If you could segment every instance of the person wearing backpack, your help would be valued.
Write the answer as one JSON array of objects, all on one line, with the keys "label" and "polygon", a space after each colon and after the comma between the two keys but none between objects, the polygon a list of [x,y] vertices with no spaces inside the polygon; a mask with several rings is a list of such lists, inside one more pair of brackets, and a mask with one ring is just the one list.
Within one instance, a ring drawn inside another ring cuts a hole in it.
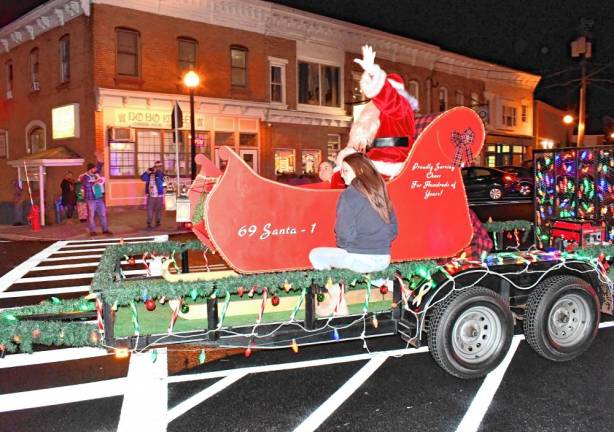
[{"label": "person wearing backpack", "polygon": [[106,181],[104,177],[100,175],[103,164],[102,159],[97,153],[97,164],[89,163],[87,166],[87,171],[78,178],[81,182],[88,211],[88,228],[91,236],[96,236],[96,224],[95,219],[97,215],[101,226],[103,234],[112,234],[108,228],[107,211],[104,199],[104,185]]}]

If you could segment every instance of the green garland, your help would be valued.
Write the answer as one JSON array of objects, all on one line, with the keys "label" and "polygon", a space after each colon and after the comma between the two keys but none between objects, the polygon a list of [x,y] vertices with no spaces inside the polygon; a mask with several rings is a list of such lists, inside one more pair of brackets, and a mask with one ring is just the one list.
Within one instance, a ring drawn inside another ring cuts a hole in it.
[{"label": "green garland", "polygon": [[10,322],[12,317],[18,318],[21,317],[27,317],[33,315],[70,313],[79,312],[86,312],[95,310],[95,303],[91,300],[83,298],[73,299],[61,300],[57,299],[44,301],[39,304],[8,309],[4,310],[0,315],[0,320]]},{"label": "green garland", "polygon": [[[255,286],[259,294],[265,287],[271,295],[284,293],[283,285],[287,283],[291,284],[293,291],[298,291],[314,282],[323,287],[328,280],[364,283],[362,275],[349,270],[336,269],[328,271],[295,271],[228,277],[211,281],[170,283],[162,279],[120,280],[114,274],[118,262],[125,255],[141,254],[147,252],[160,253],[194,249],[203,250],[203,246],[197,242],[180,245],[175,242],[153,242],[131,245],[110,246],[106,249],[92,283],[92,291],[100,293],[106,304],[127,305],[134,300],[141,300],[145,297],[150,298],[176,298],[180,297],[207,298],[214,294],[219,297],[225,296],[227,292],[236,296],[240,287],[246,292]],[[414,274],[428,277],[439,267],[434,261],[399,262],[382,271],[370,274],[372,279],[385,278],[392,278],[397,270],[407,277]]]},{"label": "green garland", "polygon": [[525,220],[513,220],[509,221],[498,221],[488,222],[483,224],[487,232],[495,232],[512,231],[515,229],[529,231],[533,225],[533,223],[529,221]]},{"label": "green garland", "polygon": [[10,324],[3,324],[0,328],[0,351],[5,351],[10,353],[18,351],[29,353],[33,351],[33,344],[37,344],[51,346],[71,346],[75,347],[92,346],[99,346],[102,339],[95,324],[72,322],[50,321],[37,321],[25,320],[23,321],[16,321]]}]

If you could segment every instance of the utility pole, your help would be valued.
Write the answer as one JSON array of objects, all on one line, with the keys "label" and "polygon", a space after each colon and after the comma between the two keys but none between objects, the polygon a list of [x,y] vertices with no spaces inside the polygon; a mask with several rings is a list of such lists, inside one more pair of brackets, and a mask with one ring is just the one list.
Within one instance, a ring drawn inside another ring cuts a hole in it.
[{"label": "utility pole", "polygon": [[592,20],[581,19],[581,27],[584,33],[584,34],[571,43],[571,54],[573,58],[581,57],[581,81],[579,98],[577,146],[579,147],[583,146],[586,124],[586,94],[588,78],[587,77],[587,59],[592,58],[592,43],[588,40],[589,31],[593,24]]}]

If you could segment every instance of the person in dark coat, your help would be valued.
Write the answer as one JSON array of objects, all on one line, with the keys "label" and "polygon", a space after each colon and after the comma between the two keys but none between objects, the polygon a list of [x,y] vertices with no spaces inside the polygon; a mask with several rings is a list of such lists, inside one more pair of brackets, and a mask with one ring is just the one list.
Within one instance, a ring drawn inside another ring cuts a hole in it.
[{"label": "person in dark coat", "polygon": [[72,171],[67,171],[61,183],[62,199],[62,204],[65,209],[67,218],[72,219],[74,214],[76,203],[77,205],[77,196],[75,188],[75,183]]}]

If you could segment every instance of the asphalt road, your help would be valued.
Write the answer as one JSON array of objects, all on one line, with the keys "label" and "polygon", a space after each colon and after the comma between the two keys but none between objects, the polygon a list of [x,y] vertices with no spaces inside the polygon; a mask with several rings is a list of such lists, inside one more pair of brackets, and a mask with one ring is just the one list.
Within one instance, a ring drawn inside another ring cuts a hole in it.
[{"label": "asphalt road", "polygon": [[[556,364],[541,358],[523,341],[519,327],[509,362],[485,379],[466,381],[452,377],[439,368],[426,350],[410,350],[400,357],[385,353],[407,347],[397,336],[368,341],[369,350],[378,354],[370,356],[357,341],[302,348],[296,355],[289,350],[256,352],[250,357],[235,355],[184,370],[184,366],[197,364],[197,349],[189,352],[189,347],[169,348],[167,363],[159,358],[154,364],[148,355],[119,359],[100,351],[70,350],[41,351],[31,355],[8,356],[0,361],[0,431],[99,431],[138,430],[149,421],[157,419],[158,430],[181,431],[203,430],[224,431],[286,431],[295,430],[344,431],[397,430],[440,431],[610,431],[614,422],[614,412],[606,406],[614,395],[614,373],[610,366],[614,351],[614,329],[601,329],[591,349],[581,357],[569,363]],[[27,242],[18,244],[0,243],[1,271],[11,270],[26,258],[48,248],[50,244]],[[138,394],[138,405],[130,404],[135,392],[148,384],[132,381],[131,374],[146,367],[169,372],[158,391],[148,391]],[[484,211],[502,211],[514,220],[531,204],[497,204],[478,205]],[[8,288],[23,291],[49,286],[88,283],[86,279],[27,283]],[[84,272],[76,267],[29,272],[25,277],[58,276]],[[95,263],[98,259],[85,257],[77,260],[55,261],[46,264]],[[0,308],[20,304],[22,297],[0,299]],[[48,257],[53,259],[72,255],[56,253]],[[97,255],[101,252],[77,252],[82,255]],[[268,366],[264,373],[259,366]]]}]

